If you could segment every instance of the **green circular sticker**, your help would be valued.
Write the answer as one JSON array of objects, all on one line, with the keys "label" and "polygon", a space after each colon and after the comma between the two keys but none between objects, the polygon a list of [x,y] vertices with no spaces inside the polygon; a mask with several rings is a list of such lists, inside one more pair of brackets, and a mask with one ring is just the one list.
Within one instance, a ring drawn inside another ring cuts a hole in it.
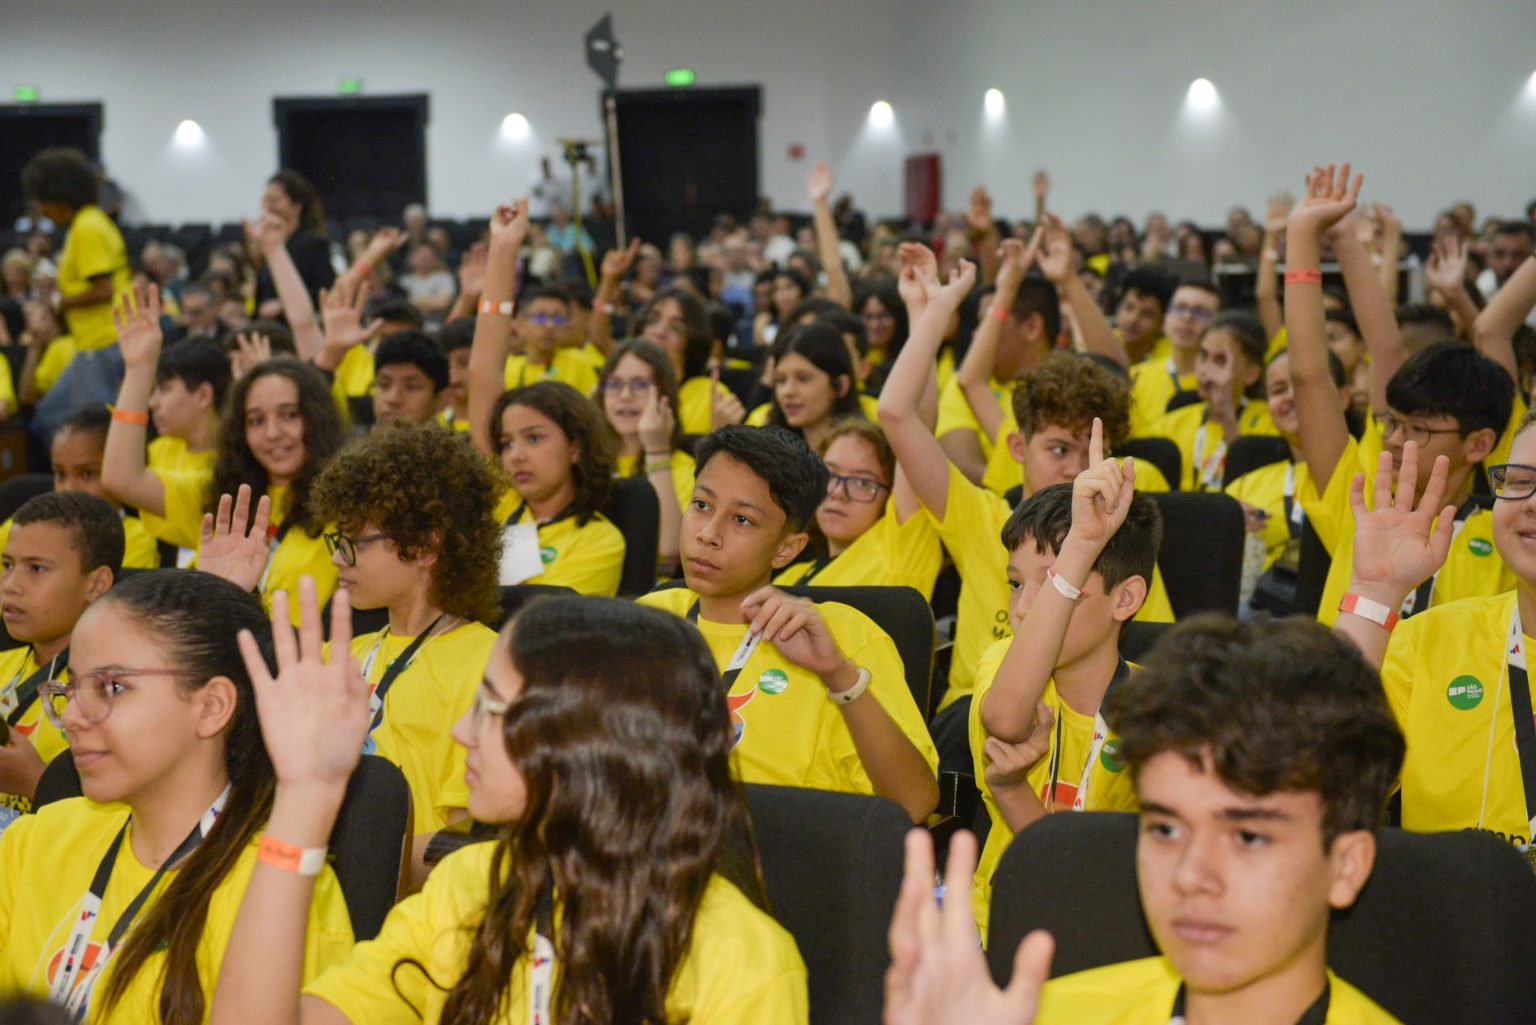
[{"label": "green circular sticker", "polygon": [[764,692],[775,695],[782,693],[787,689],[788,681],[786,673],[779,669],[775,668],[764,671],[758,678],[757,687]]},{"label": "green circular sticker", "polygon": [[1102,746],[1100,760],[1102,766],[1109,772],[1118,773],[1122,771],[1125,766],[1121,744],[1118,738],[1108,738]]},{"label": "green circular sticker", "polygon": [[546,566],[556,560],[558,554],[557,549],[551,546],[544,546],[539,549],[541,560]]},{"label": "green circular sticker", "polygon": [[1493,546],[1491,542],[1485,538],[1475,537],[1468,540],[1468,549],[1475,555],[1481,557],[1489,556],[1493,551]]},{"label": "green circular sticker", "polygon": [[1453,679],[1447,689],[1447,699],[1452,706],[1460,710],[1470,710],[1480,704],[1484,693],[1484,688],[1480,680],[1470,675],[1462,675]]}]

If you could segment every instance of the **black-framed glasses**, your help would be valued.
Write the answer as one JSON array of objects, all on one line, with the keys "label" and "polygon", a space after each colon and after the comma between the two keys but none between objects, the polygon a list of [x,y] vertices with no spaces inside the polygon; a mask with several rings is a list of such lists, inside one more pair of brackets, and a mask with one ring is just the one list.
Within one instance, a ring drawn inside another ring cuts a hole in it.
[{"label": "black-framed glasses", "polygon": [[603,382],[603,390],[609,394],[618,395],[626,393],[638,395],[646,394],[655,387],[655,382],[647,378],[639,377],[627,379],[611,377]]},{"label": "black-framed glasses", "polygon": [[111,713],[113,698],[117,694],[122,680],[145,676],[167,676],[191,679],[206,679],[207,675],[201,672],[168,668],[131,668],[111,667],[80,675],[68,681],[52,680],[43,682],[38,689],[44,701],[43,710],[50,723],[61,731],[65,730],[62,717],[67,706],[73,701],[79,714],[90,723],[96,724],[105,720]]},{"label": "black-framed glasses", "polygon": [[1489,466],[1487,470],[1493,493],[1496,499],[1516,501],[1528,499],[1536,494],[1536,466],[1509,463]]},{"label": "black-framed glasses", "polygon": [[330,554],[341,553],[343,563],[349,568],[356,566],[356,546],[375,541],[386,539],[389,535],[382,533],[376,533],[352,537],[340,532],[326,532],[322,536]]},{"label": "black-framed glasses", "polygon": [[1406,439],[1414,442],[1421,448],[1428,445],[1434,435],[1445,434],[1462,434],[1460,427],[1442,428],[1432,428],[1422,423],[1401,418],[1389,411],[1381,411],[1372,415],[1383,440],[1391,437],[1400,426],[1405,431]]},{"label": "black-framed glasses", "polygon": [[878,499],[882,491],[889,490],[887,486],[880,482],[868,478],[831,473],[829,477],[826,493],[831,496],[840,488],[847,499],[853,502],[864,504],[872,503]]}]

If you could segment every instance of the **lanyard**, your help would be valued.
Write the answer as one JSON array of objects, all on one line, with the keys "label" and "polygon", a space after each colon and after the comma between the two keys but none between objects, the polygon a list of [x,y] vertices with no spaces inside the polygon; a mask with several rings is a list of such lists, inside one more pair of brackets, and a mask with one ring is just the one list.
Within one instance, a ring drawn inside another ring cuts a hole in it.
[{"label": "lanyard", "polygon": [[1292,539],[1299,539],[1305,519],[1304,505],[1295,501],[1296,479],[1296,466],[1294,462],[1287,462],[1286,466],[1283,489],[1283,505],[1289,534]]},{"label": "lanyard", "polygon": [[6,714],[7,725],[15,727],[37,699],[41,682],[53,679],[57,668],[68,666],[68,649],[66,648],[52,659],[46,668],[40,666],[24,681],[18,683],[21,673],[20,669],[0,693],[0,713]]},{"label": "lanyard", "polygon": [[276,555],[282,542],[292,525],[291,519],[279,527],[269,527],[268,532],[269,553],[256,589],[258,593],[265,593],[268,581],[276,561]]},{"label": "lanyard", "polygon": [[[1325,979],[1325,984],[1322,994],[1303,1013],[1295,1025],[1325,1025],[1330,1005],[1331,991],[1331,982]],[[1169,1025],[1185,1025],[1185,1012],[1184,1008],[1186,995],[1185,986],[1181,982],[1176,996]]]},{"label": "lanyard", "polygon": [[[539,528],[553,525],[576,515],[576,511],[573,504],[547,520],[536,520],[535,525]],[[512,526],[518,524],[522,520],[524,513],[529,509],[525,499],[505,521],[504,526]]]},{"label": "lanyard", "polygon": [[529,1017],[530,1025],[549,1025],[552,1021],[549,1009],[552,994],[555,951],[549,936],[553,934],[552,924],[552,907],[553,885],[549,881],[541,891],[535,908],[536,926],[530,969]]},{"label": "lanyard", "polygon": [[[393,683],[412,663],[416,655],[428,640],[436,635],[435,630],[447,617],[447,613],[440,613],[425,630],[411,641],[401,654],[387,664],[382,676],[370,695],[370,709],[372,716],[370,734],[382,724],[384,699]],[[361,662],[361,672],[365,680],[371,672],[381,647],[389,632],[387,625],[378,635]]]},{"label": "lanyard", "polygon": [[80,911],[63,950],[59,969],[50,990],[50,1001],[66,1008],[74,1022],[81,1022],[86,1015],[92,990],[113,952],[165,874],[193,851],[211,831],[222,812],[232,787],[227,786],[180,845],[162,862],[146,885],[129,904],[116,921],[89,970],[81,974],[93,924],[100,913],[102,902],[131,820],[120,829],[99,865],[89,889],[82,899]]},{"label": "lanyard", "polygon": [[[1429,607],[1431,595],[1442,567],[1407,595],[1399,611],[1404,618]],[[1453,541],[1458,536],[1467,518],[1479,508],[1478,499],[1473,495],[1456,510],[1452,535]]]},{"label": "lanyard", "polygon": [[[760,640],[761,635],[749,629],[738,645],[722,673],[722,690],[728,694],[735,681],[750,658]],[[697,624],[699,619],[700,603],[696,600],[689,609],[685,618],[691,623]]]},{"label": "lanyard", "polygon": [[1174,392],[1173,398],[1190,391],[1182,386],[1176,363],[1173,356],[1169,355],[1166,360],[1166,370],[1171,380]]},{"label": "lanyard", "polygon": [[[1533,718],[1522,626],[1517,595],[1507,635],[1506,657],[1516,750],[1519,759],[1527,820],[1532,829],[1527,834],[1528,841],[1536,830],[1536,722]],[[1479,829],[1482,825],[1483,811],[1486,805],[1488,771],[1491,766],[1492,747],[1490,733],[1489,765],[1485,767],[1483,803],[1479,816]],[[1493,718],[1497,721],[1497,702]]]},{"label": "lanyard", "polygon": [[[1116,668],[1094,715],[1094,726],[1089,750],[1081,773],[1077,790],[1071,808],[1079,811],[1087,809],[1087,796],[1092,780],[1093,773],[1109,734],[1109,729],[1104,714],[1112,693],[1129,675],[1129,665],[1122,656],[1117,661]],[[1053,811],[1059,779],[1060,762],[1062,747],[1064,713],[1060,707],[1056,714],[1056,733],[1051,755],[1047,811]],[[1063,699],[1060,704],[1065,707]]]},{"label": "lanyard", "polygon": [[836,556],[829,554],[815,558],[808,571],[799,578],[798,584],[802,586],[807,585],[815,577],[835,560]]}]

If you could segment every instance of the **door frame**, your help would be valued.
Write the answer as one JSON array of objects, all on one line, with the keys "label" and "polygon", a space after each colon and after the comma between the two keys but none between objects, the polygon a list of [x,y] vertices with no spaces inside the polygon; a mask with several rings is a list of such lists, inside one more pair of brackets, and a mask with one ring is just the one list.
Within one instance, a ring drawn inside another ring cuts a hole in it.
[{"label": "door frame", "polygon": [[277,133],[278,168],[292,167],[292,153],[289,148],[287,134],[291,115],[318,112],[345,112],[378,110],[401,111],[414,116],[416,131],[420,132],[422,156],[419,172],[419,192],[424,202],[428,196],[429,164],[430,155],[426,137],[426,128],[430,121],[430,95],[425,93],[368,96],[288,97],[274,97],[272,101],[273,123]]}]

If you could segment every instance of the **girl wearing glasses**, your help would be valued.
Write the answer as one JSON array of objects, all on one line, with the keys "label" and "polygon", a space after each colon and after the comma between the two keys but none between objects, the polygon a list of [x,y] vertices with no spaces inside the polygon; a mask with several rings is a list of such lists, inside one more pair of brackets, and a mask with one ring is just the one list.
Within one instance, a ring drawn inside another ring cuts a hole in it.
[{"label": "girl wearing glasses", "polygon": [[911,586],[930,599],[942,561],[940,542],[929,518],[921,514],[921,504],[898,466],[881,427],[864,419],[848,418],[839,422],[818,448],[830,474],[827,495],[817,509],[815,532],[803,558],[779,573],[773,581],[780,585],[863,586]]},{"label": "girl wearing glasses", "polygon": [[[258,855],[256,841],[272,807],[275,777],[260,735],[250,677],[235,640],[238,633],[248,638],[250,663],[264,665],[268,626],[260,603],[247,591],[207,574],[155,569],[122,582],[83,613],[71,639],[71,681],[43,684],[44,712],[67,737],[85,797],[61,800],[19,820],[0,837],[0,992],[46,997],[88,1022],[154,1022],[189,1025],[205,1020],[231,928]],[[354,943],[347,910],[335,875],[323,865],[315,879],[314,898],[294,920],[299,930],[289,956],[295,973],[309,979],[343,958]]]},{"label": "girl wearing glasses", "polygon": [[117,308],[119,343],[127,366],[104,449],[103,482],[120,502],[139,508],[144,526],[160,540],[199,551],[198,567],[232,579],[234,572],[222,542],[215,543],[211,517],[243,487],[270,500],[268,553],[250,582],[267,602],[274,591],[294,587],[301,575],[314,576],[324,601],[335,587],[335,571],[321,536],[325,525],[310,509],[309,496],[314,479],[340,446],[344,432],[324,376],[314,367],[290,358],[274,358],[257,365],[233,384],[223,413],[212,474],[194,471],[182,473],[150,469],[145,462],[146,412],[162,342],[158,293],[152,285],[147,291],[124,292]]},{"label": "girl wearing glasses", "polygon": [[[469,811],[479,821],[504,824],[500,840],[462,848],[439,863],[423,891],[394,908],[376,940],[357,947],[349,959],[307,986],[297,963],[311,891],[310,877],[271,865],[258,866],[224,961],[212,1015],[213,1025],[322,1025],[410,1023],[689,1021],[696,1025],[806,1022],[805,970],[790,936],[760,908],[761,882],[753,865],[730,853],[747,828],[745,808],[728,763],[733,734],[714,659],[696,631],[679,617],[621,601],[561,597],[531,604],[496,639],[473,710],[459,718],[453,737],[466,748]],[[267,837],[299,851],[325,844],[368,722],[366,689],[348,660],[325,660],[315,642],[321,628],[310,592],[303,592],[305,630],[297,640],[279,616],[279,674],[274,678],[252,657],[280,783]],[[347,629],[340,613],[332,633]]]}]

